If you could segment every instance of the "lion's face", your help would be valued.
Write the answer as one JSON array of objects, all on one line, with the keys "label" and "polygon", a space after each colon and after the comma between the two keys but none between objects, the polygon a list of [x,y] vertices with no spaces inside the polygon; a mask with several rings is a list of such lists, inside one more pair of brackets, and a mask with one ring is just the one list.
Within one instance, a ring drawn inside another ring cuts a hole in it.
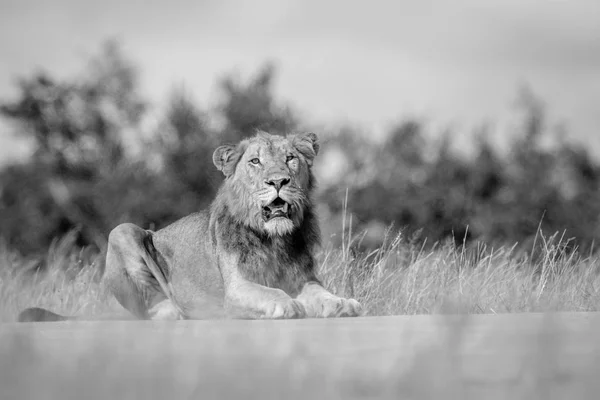
[{"label": "lion's face", "polygon": [[230,211],[242,222],[255,229],[263,231],[271,235],[284,235],[290,233],[302,223],[306,209],[311,205],[309,195],[312,190],[314,179],[311,172],[312,162],[319,148],[316,135],[312,133],[283,137],[260,132],[253,138],[246,140],[235,146],[221,146],[214,153],[213,160],[218,169],[223,171],[227,178],[225,183],[230,193],[228,200]]}]

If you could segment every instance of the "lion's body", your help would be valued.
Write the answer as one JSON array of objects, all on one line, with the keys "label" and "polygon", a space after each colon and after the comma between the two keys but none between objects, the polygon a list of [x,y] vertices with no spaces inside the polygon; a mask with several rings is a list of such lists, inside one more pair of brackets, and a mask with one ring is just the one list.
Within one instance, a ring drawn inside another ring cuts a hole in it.
[{"label": "lion's body", "polygon": [[174,292],[174,300],[188,310],[192,304],[207,303],[216,306],[218,310],[223,307],[224,291],[224,286],[222,277],[212,250],[209,236],[210,216],[208,210],[187,216],[157,232],[153,236],[154,246],[164,262],[164,267],[169,273]]},{"label": "lion's body", "polygon": [[247,318],[295,318],[307,316],[352,316],[360,314],[360,306],[356,301],[339,298],[326,291],[316,278],[313,252],[320,240],[317,220],[311,198],[314,182],[311,170],[312,161],[318,150],[316,136],[312,134],[283,137],[260,134],[235,146],[222,146],[215,151],[213,162],[227,176],[210,208],[187,216],[156,232],[149,231],[132,224],[120,224],[110,233],[104,282],[122,305],[140,319],[199,319],[229,316]]}]

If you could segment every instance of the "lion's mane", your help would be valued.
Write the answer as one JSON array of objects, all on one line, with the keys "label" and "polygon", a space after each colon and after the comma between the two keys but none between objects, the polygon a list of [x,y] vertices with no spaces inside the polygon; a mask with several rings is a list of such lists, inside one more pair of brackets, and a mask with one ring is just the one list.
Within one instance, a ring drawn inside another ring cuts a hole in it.
[{"label": "lion's mane", "polygon": [[[215,165],[225,173],[226,177],[212,204],[210,221],[211,239],[215,248],[217,236],[229,238],[224,243],[225,250],[242,255],[239,265],[244,276],[253,281],[277,288],[277,282],[287,281],[300,283],[307,274],[313,274],[314,267],[310,253],[320,242],[320,231],[312,197],[315,186],[315,178],[312,171],[312,162],[319,148],[315,134],[290,135],[285,138],[293,147],[301,159],[295,187],[286,192],[285,200],[291,204],[294,229],[284,234],[274,235],[263,228],[264,224],[260,202],[248,189],[248,184],[240,179],[245,176],[242,172],[242,168],[251,168],[240,162],[249,146],[258,143],[262,146],[269,146],[272,141],[281,138],[261,132],[256,136],[228,149],[222,154],[215,153]],[[267,260],[276,260],[269,269],[261,267],[269,264]],[[291,287],[286,289],[291,293],[300,289]]]}]

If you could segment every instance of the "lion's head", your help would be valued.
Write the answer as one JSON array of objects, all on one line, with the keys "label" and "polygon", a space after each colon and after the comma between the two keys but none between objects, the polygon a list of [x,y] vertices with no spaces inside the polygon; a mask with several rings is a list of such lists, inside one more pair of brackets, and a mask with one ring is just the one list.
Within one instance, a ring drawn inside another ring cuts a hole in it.
[{"label": "lion's head", "polygon": [[314,186],[314,179],[311,168],[319,149],[317,137],[314,133],[281,136],[260,132],[255,136],[236,145],[226,145],[218,147],[213,154],[213,161],[216,167],[223,172],[226,178],[220,193],[223,197],[229,211],[237,221],[259,231],[265,232],[270,235],[286,235],[302,224],[306,213],[312,207],[310,196]]}]

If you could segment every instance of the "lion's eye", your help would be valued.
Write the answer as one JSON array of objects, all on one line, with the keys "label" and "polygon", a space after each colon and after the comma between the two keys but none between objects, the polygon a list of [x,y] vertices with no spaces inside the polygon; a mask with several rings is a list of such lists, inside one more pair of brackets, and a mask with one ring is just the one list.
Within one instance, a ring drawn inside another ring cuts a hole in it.
[{"label": "lion's eye", "polygon": [[257,164],[261,163],[259,162],[261,161],[257,158],[254,158],[250,160],[251,163],[256,165]]},{"label": "lion's eye", "polygon": [[286,162],[288,162],[294,159],[295,157],[292,155],[288,155],[286,158]]}]

